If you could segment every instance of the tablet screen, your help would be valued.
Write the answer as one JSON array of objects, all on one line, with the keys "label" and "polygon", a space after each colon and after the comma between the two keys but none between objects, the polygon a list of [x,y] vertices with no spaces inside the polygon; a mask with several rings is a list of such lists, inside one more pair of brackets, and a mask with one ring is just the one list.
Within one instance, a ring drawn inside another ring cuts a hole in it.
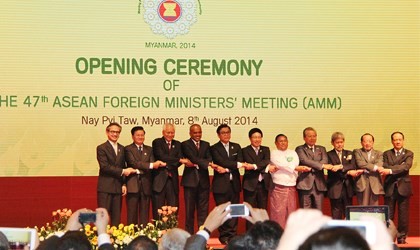
[{"label": "tablet screen", "polygon": [[19,249],[30,250],[35,249],[36,235],[36,230],[32,228],[16,228],[0,227],[0,231],[7,237],[11,249]]}]

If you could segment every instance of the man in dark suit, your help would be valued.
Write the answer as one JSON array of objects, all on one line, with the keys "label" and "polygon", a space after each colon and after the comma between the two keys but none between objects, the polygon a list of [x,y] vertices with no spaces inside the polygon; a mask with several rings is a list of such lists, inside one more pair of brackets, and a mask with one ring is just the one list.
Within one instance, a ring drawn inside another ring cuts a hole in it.
[{"label": "man in dark suit", "polygon": [[409,206],[410,196],[413,194],[411,181],[409,171],[412,166],[414,156],[413,152],[404,148],[404,135],[400,132],[394,132],[391,136],[391,141],[393,145],[393,149],[385,151],[383,155],[383,164],[384,170],[380,171],[381,175],[386,175],[384,186],[385,192],[385,204],[389,206],[389,210],[390,220],[394,219],[396,203],[398,203],[398,229],[397,240],[398,244],[405,244],[409,226]]},{"label": "man in dark suit", "polygon": [[[136,126],[131,129],[131,132],[133,143],[125,147],[125,155],[127,166],[136,170],[136,173],[129,175],[126,182],[127,190],[126,204],[127,208],[127,224],[133,224],[146,225],[149,221],[149,212],[152,182],[151,171],[159,167],[166,167],[165,163],[161,161],[155,161],[153,154],[152,147],[144,145],[145,136],[145,132],[144,128],[140,126]],[[140,221],[139,218],[139,210],[140,212]]]},{"label": "man in dark suit", "polygon": [[175,125],[167,123],[163,127],[162,133],[163,137],[155,139],[152,143],[153,152],[155,159],[166,163],[166,167],[162,168],[152,169],[152,176],[153,180],[152,189],[153,190],[152,199],[153,215],[154,219],[158,219],[158,209],[166,205],[178,207],[179,205],[179,192],[178,169],[182,164],[191,165],[192,163],[187,159],[183,158],[180,141],[174,140],[175,132]]},{"label": "man in dark suit", "polygon": [[359,206],[360,205],[378,205],[378,201],[379,195],[384,194],[384,191],[382,183],[382,179],[379,172],[383,170],[383,157],[382,152],[377,150],[373,149],[374,141],[374,136],[368,133],[361,136],[361,141],[362,149],[356,149],[352,152],[355,158],[356,168],[365,171],[361,175],[355,178],[355,188]]},{"label": "man in dark suit", "polygon": [[[236,143],[230,142],[231,136],[231,128],[226,124],[220,124],[217,129],[217,134],[220,140],[216,144],[212,145],[210,149],[213,161],[211,165],[214,170],[214,175],[212,183],[212,190],[216,205],[219,205],[229,201],[233,204],[239,203],[240,199],[240,194],[241,188],[239,168],[240,168],[246,165],[243,161],[242,151],[240,145]],[[219,228],[219,239],[222,244],[227,244],[229,240],[233,238],[236,234],[238,219],[234,218],[226,221]]]},{"label": "man in dark suit", "polygon": [[308,127],[303,130],[303,137],[305,144],[298,146],[295,150],[299,157],[300,165],[310,167],[312,170],[308,172],[299,172],[296,188],[298,189],[300,208],[315,208],[322,211],[322,208],[324,195],[327,190],[323,169],[332,169],[332,165],[328,163],[328,159],[325,147],[319,145],[315,145],[317,140],[317,133],[315,129],[311,127]]},{"label": "man in dark suit", "polygon": [[105,143],[97,146],[97,158],[99,165],[99,174],[97,188],[97,201],[98,207],[106,208],[111,218],[111,225],[118,226],[120,222],[122,195],[126,195],[126,185],[123,186],[124,181],[124,177],[136,172],[131,168],[125,168],[124,148],[121,144],[117,143],[122,127],[117,123],[110,123],[106,128],[106,132],[108,139]]},{"label": "man in dark suit", "polygon": [[332,169],[328,171],[327,185],[328,191],[327,193],[331,203],[331,213],[333,219],[343,219],[345,216],[345,207],[352,204],[352,200],[354,193],[354,187],[353,176],[355,176],[357,172],[355,169],[354,161],[352,155],[352,151],[346,150],[344,148],[345,136],[340,132],[334,132],[331,137],[331,143],[334,147],[331,151],[327,152],[328,160],[329,164],[333,165]]},{"label": "man in dark suit", "polygon": [[[262,131],[258,128],[252,128],[248,134],[251,144],[242,149],[243,160],[250,164],[245,166],[245,172],[243,178],[244,201],[252,205],[252,207],[257,208],[267,209],[268,197],[268,191],[273,189],[274,185],[270,174],[266,169],[270,162],[270,148],[261,145],[263,136]],[[253,224],[247,221],[246,226],[248,230]]]},{"label": "man in dark suit", "polygon": [[183,155],[191,161],[193,165],[189,167],[187,165],[184,169],[181,184],[184,188],[185,214],[185,230],[192,234],[194,233],[194,226],[195,210],[197,210],[197,221],[199,226],[203,224],[209,212],[209,192],[210,188],[209,173],[208,169],[211,161],[210,146],[208,142],[201,140],[202,134],[201,126],[197,124],[191,125],[189,130],[190,138],[181,144]]}]

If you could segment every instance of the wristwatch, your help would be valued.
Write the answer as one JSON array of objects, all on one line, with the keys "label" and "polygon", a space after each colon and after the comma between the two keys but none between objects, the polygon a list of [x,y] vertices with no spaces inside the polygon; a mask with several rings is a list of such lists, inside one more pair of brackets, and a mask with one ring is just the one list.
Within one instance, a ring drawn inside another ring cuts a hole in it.
[{"label": "wristwatch", "polygon": [[203,225],[199,227],[199,230],[203,230],[207,232],[209,235],[210,236],[211,235],[211,231]]}]

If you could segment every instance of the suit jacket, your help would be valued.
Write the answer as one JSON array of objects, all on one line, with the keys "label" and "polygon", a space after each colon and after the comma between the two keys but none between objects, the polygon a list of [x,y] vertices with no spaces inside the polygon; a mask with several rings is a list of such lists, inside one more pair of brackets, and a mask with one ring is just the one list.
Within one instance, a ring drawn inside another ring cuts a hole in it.
[{"label": "suit jacket", "polygon": [[354,157],[352,155],[352,151],[346,150],[342,150],[341,163],[337,153],[335,149],[327,152],[328,159],[328,163],[334,165],[338,165],[342,164],[344,169],[334,172],[329,170],[327,179],[328,197],[331,199],[338,199],[341,197],[342,189],[344,185],[347,187],[346,191],[349,198],[354,195],[354,182],[351,176],[347,175],[347,171],[354,169],[356,169],[354,161]]},{"label": "suit jacket", "polygon": [[378,171],[374,171],[374,166],[383,167],[383,159],[382,152],[377,150],[371,149],[371,157],[369,161],[367,152],[363,149],[356,149],[352,152],[355,158],[356,168],[359,169],[363,169],[367,172],[355,178],[356,188],[356,192],[363,192],[367,186],[367,182],[369,182],[371,187],[372,191],[375,195],[384,194],[384,191],[382,183],[382,179]]},{"label": "suit jacket", "polygon": [[264,185],[266,190],[273,190],[274,186],[270,173],[266,173],[265,170],[267,166],[270,162],[270,149],[265,146],[260,146],[259,150],[257,155],[254,149],[251,145],[249,145],[242,149],[243,160],[248,163],[255,164],[258,168],[255,170],[245,170],[243,178],[243,189],[253,192],[255,191],[258,183],[259,175],[261,174],[264,181]]},{"label": "suit jacket", "polygon": [[298,146],[295,150],[299,157],[300,164],[312,168],[311,172],[299,172],[297,180],[296,188],[302,190],[311,190],[314,184],[318,191],[327,191],[326,181],[325,180],[323,170],[323,164],[328,164],[328,159],[325,147],[317,145],[313,146],[315,147],[314,153],[305,143],[304,145]]},{"label": "suit jacket", "polygon": [[214,163],[222,167],[229,169],[229,172],[221,174],[214,170],[214,175],[212,185],[212,191],[218,194],[225,193],[229,190],[230,182],[230,173],[232,176],[233,188],[234,192],[241,192],[240,174],[236,164],[239,162],[243,162],[242,150],[239,144],[231,142],[229,142],[229,156],[227,153],[225,148],[223,144],[219,140],[219,142],[211,146],[210,150],[212,157]]},{"label": "suit jacket", "polygon": [[197,167],[184,167],[183,175],[182,176],[181,185],[185,187],[198,187],[199,185],[203,188],[210,188],[209,173],[208,168],[209,164],[212,160],[210,152],[210,145],[207,141],[200,140],[199,145],[199,149],[197,149],[195,143],[191,138],[181,143],[182,152],[184,157],[188,158],[191,162],[197,165]]},{"label": "suit jacket", "polygon": [[402,196],[409,196],[413,194],[411,180],[409,175],[409,171],[412,166],[413,160],[414,155],[412,151],[403,148],[401,155],[397,157],[393,148],[384,152],[383,157],[383,167],[388,168],[392,170],[392,174],[386,176],[384,184],[385,194],[386,197],[392,196],[395,184],[397,185],[398,193]]},{"label": "suit jacket", "polygon": [[97,158],[99,165],[99,174],[97,188],[98,192],[122,194],[122,186],[125,179],[122,175],[122,172],[125,167],[124,147],[118,143],[118,155],[116,155],[113,147],[108,140],[106,142],[98,146],[97,147]]},{"label": "suit jacket", "polygon": [[133,174],[127,177],[127,193],[135,193],[142,192],[146,195],[151,195],[152,179],[150,164],[154,162],[153,152],[151,147],[143,144],[143,148],[140,154],[137,144],[133,143],[125,147],[125,155],[127,166],[139,170],[141,174]]},{"label": "suit jacket", "polygon": [[181,143],[176,140],[171,140],[171,150],[169,150],[168,146],[164,137],[155,139],[152,143],[153,153],[156,160],[160,160],[167,163],[166,167],[161,167],[152,170],[153,182],[152,187],[153,191],[157,192],[161,192],[165,185],[168,178],[172,178],[173,187],[177,195],[179,192],[178,169],[181,165],[178,161],[183,157],[181,149]]}]

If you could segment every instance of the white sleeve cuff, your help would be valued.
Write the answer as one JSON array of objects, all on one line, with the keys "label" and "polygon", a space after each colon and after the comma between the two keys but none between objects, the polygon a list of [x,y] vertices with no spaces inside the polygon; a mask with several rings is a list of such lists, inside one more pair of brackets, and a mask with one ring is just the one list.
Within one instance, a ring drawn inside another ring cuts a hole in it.
[{"label": "white sleeve cuff", "polygon": [[98,235],[97,239],[98,241],[98,247],[102,245],[107,243],[111,244],[110,236],[106,233],[101,233],[103,234]]},{"label": "white sleeve cuff", "polygon": [[200,230],[195,234],[203,236],[206,240],[207,242],[209,240],[210,236],[205,230]]}]

